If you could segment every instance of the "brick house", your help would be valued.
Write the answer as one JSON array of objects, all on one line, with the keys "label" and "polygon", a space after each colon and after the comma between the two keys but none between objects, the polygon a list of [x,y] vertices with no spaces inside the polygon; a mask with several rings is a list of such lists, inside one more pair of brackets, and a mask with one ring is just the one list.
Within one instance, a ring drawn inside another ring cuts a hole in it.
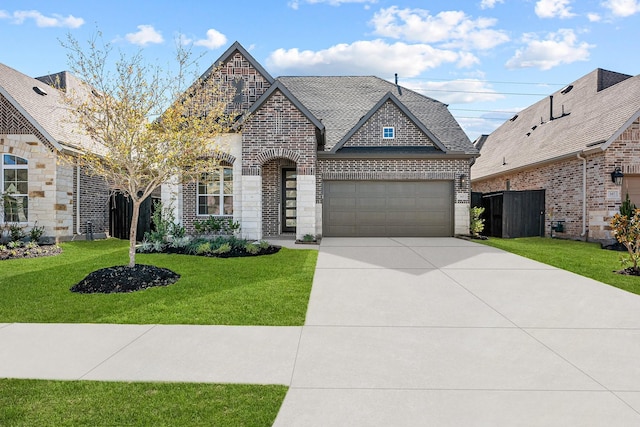
[{"label": "brick house", "polygon": [[[479,138],[475,144],[481,154],[471,169],[472,191],[485,193],[506,190],[545,189],[545,230],[549,232],[553,221],[564,221],[565,231],[558,236],[604,241],[614,240],[608,225],[609,218],[618,211],[621,203],[627,195],[640,207],[640,75],[633,76],[600,69],[596,69],[578,80],[518,113],[489,135]],[[613,182],[612,175],[616,170],[624,175],[621,185]]]},{"label": "brick house", "polygon": [[11,193],[13,200],[7,207],[0,202],[0,223],[18,223],[28,229],[36,224],[45,228],[44,237],[53,240],[65,240],[86,236],[88,222],[92,223],[92,230],[96,237],[105,236],[108,231],[109,211],[109,194],[104,181],[100,178],[88,176],[83,170],[68,163],[59,161],[60,154],[74,154],[90,146],[90,142],[70,124],[61,92],[48,84],[54,81],[63,89],[79,83],[73,76],[66,72],[34,79],[0,63],[0,170],[0,193]]},{"label": "brick house", "polygon": [[444,104],[376,77],[272,77],[237,41],[215,62],[225,83],[236,87],[237,93],[232,106],[243,113],[238,122],[237,132],[224,135],[222,142],[227,148],[222,158],[219,173],[205,175],[200,182],[181,185],[162,185],[163,203],[172,202],[188,231],[193,231],[193,221],[213,215],[230,218],[240,223],[243,237],[254,239],[284,235],[296,236],[299,240],[306,235],[341,236],[451,236],[457,233],[468,233],[470,197],[469,175],[471,163],[478,152]]}]

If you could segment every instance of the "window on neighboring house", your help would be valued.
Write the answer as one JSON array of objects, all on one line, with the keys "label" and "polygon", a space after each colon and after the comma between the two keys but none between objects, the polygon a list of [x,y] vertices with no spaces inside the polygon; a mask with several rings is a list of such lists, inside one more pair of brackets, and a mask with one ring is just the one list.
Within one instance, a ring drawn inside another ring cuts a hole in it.
[{"label": "window on neighboring house", "polygon": [[212,173],[203,174],[198,183],[197,190],[198,215],[233,216],[233,172],[231,167],[220,167],[218,170]]},{"label": "window on neighboring house", "polygon": [[28,160],[9,154],[4,154],[2,160],[2,182],[4,222],[28,222]]},{"label": "window on neighboring house", "polygon": [[395,137],[395,131],[394,127],[383,127],[383,139],[394,139]]}]

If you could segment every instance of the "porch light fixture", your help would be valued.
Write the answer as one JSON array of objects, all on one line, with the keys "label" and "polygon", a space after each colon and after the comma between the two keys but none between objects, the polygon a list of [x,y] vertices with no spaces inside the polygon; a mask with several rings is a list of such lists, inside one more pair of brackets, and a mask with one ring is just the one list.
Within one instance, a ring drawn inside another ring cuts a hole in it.
[{"label": "porch light fixture", "polygon": [[464,186],[466,184],[467,180],[467,176],[466,174],[462,174],[459,179],[461,187],[462,186]]},{"label": "porch light fixture", "polygon": [[615,167],[614,171],[611,174],[611,178],[613,183],[618,186],[621,186],[624,176],[620,167]]}]

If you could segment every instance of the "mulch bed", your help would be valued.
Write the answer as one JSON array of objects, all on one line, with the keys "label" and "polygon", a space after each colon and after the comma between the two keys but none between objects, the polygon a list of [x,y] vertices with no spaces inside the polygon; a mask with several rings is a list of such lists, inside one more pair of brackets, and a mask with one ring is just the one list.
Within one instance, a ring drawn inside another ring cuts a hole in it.
[{"label": "mulch bed", "polygon": [[180,277],[180,275],[168,269],[147,265],[137,264],[133,267],[125,266],[117,266],[105,268],[92,272],[81,281],[69,289],[73,292],[82,293],[124,293],[136,291],[152,287],[161,286],[167,286],[176,282]]},{"label": "mulch bed", "polygon": [[23,247],[10,249],[10,247],[0,252],[0,260],[15,259],[30,258],[34,258],[48,256],[52,256],[60,254],[62,251],[61,247],[54,245],[40,245],[34,248],[29,248]]},{"label": "mulch bed", "polygon": [[640,271],[636,270],[631,267],[629,267],[624,269],[615,271],[614,272],[618,274],[625,275],[636,276],[640,276]]}]

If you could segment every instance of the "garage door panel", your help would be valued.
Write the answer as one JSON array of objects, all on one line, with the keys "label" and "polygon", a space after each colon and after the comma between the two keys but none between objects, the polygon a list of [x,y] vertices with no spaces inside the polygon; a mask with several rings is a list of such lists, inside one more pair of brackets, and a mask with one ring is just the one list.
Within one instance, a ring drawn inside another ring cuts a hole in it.
[{"label": "garage door panel", "polygon": [[328,236],[453,236],[453,185],[450,181],[324,181],[324,208],[323,235]]}]

